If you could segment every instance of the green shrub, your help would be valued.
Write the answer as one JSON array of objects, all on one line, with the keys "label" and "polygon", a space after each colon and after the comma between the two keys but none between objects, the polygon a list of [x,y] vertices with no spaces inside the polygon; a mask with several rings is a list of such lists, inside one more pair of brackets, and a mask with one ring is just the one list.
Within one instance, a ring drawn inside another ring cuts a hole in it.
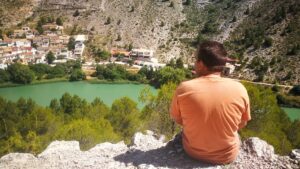
[{"label": "green shrub", "polygon": [[291,94],[296,96],[300,96],[300,85],[297,85],[293,86],[293,88],[288,92]]},{"label": "green shrub", "polygon": [[73,17],[78,17],[80,14],[81,13],[77,10],[76,10],[73,15]]},{"label": "green shrub", "polygon": [[273,43],[273,39],[270,37],[266,37],[264,41],[264,46],[267,47],[271,47]]}]

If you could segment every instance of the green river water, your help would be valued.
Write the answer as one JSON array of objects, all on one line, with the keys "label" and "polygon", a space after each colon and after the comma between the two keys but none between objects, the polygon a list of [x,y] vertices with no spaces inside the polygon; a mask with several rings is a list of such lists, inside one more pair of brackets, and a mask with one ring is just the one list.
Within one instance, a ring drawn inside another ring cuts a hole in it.
[{"label": "green river water", "polygon": [[[126,96],[132,99],[137,102],[140,109],[144,106],[138,100],[139,95],[142,89],[149,85],[135,84],[94,84],[86,82],[58,82],[56,83],[52,83],[22,86],[14,87],[0,88],[0,96],[4,98],[9,100],[16,101],[21,97],[26,98],[31,98],[38,104],[44,106],[49,106],[51,100],[55,98],[58,99],[66,92],[67,92],[73,95],[77,95],[81,98],[85,99],[89,102],[93,101],[97,97],[103,100],[105,104],[111,106],[114,100]],[[300,119],[300,108],[289,108],[281,107],[288,115],[291,120]],[[152,92],[156,94],[156,90],[152,87],[150,87]]]},{"label": "green river water", "polygon": [[283,110],[287,113],[289,117],[292,121],[298,119],[300,120],[300,108],[292,108],[282,107]]},{"label": "green river water", "polygon": [[[132,99],[137,102],[140,109],[143,107],[142,103],[139,103],[138,100],[139,95],[142,89],[149,85],[135,84],[94,84],[86,82],[58,82],[56,83],[52,83],[32,85],[20,86],[16,87],[0,88],[0,96],[4,98],[9,100],[16,101],[21,97],[26,98],[31,98],[38,104],[44,106],[49,106],[51,100],[55,98],[60,99],[62,95],[66,92],[70,93],[72,95],[77,95],[81,98],[85,99],[89,102],[93,101],[97,97],[103,100],[105,104],[111,106],[114,100],[126,96]],[[151,86],[151,90],[154,94],[156,90]]]}]

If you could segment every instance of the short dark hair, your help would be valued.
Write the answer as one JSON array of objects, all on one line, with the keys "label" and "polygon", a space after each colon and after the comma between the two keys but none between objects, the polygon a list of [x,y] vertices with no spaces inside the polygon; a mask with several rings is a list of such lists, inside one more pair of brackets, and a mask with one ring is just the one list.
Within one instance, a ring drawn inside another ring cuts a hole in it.
[{"label": "short dark hair", "polygon": [[234,62],[236,61],[227,57],[227,52],[222,44],[216,41],[205,41],[201,43],[200,43],[197,49],[196,56],[198,61],[200,61],[200,59],[209,70],[218,71],[222,71],[224,67],[227,62]]}]

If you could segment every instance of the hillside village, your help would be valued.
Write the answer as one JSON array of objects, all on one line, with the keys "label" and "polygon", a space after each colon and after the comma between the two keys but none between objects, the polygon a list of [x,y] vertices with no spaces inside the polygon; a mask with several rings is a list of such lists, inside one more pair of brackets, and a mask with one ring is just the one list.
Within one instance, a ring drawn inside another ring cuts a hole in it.
[{"label": "hillside village", "polygon": [[[15,62],[19,62],[23,64],[28,64],[47,63],[47,54],[51,51],[54,55],[55,59],[53,63],[62,63],[68,60],[74,60],[81,59],[85,47],[84,43],[86,36],[84,35],[78,35],[71,37],[67,35],[63,34],[63,26],[59,26],[55,24],[47,24],[42,26],[44,31],[42,35],[37,31],[28,27],[23,27],[19,30],[14,30],[12,35],[8,37],[6,35],[0,42],[0,60],[1,68],[4,69],[7,65]],[[68,46],[68,45],[73,37],[74,41],[74,50],[69,51]]]},{"label": "hillside village", "polygon": [[[41,63],[54,65],[58,63],[65,63],[69,60],[78,60],[82,61],[86,59],[83,54],[85,49],[85,43],[88,39],[88,36],[80,34],[71,36],[64,34],[64,27],[53,23],[46,23],[48,24],[42,25],[43,33],[39,33],[36,29],[32,29],[29,27],[24,27],[14,30],[10,36],[4,36],[3,40],[0,39],[0,69],[5,69],[10,64],[17,62],[27,65],[30,64],[37,64]],[[131,49],[130,51],[121,49],[111,49],[109,58],[101,62],[97,61],[97,59],[89,59],[89,61],[83,64],[83,67],[89,69],[95,69],[97,64],[105,64],[113,62],[120,65],[129,64],[135,68],[139,69],[143,66],[152,67],[154,70],[165,66],[165,64],[159,63],[157,59],[154,56],[154,51],[147,49]],[[54,59],[47,58],[49,55],[53,55]]]}]

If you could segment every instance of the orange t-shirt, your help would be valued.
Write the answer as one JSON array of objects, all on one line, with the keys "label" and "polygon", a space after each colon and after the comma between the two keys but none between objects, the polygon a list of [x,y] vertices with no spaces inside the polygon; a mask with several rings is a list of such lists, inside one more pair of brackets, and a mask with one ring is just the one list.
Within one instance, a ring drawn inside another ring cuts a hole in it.
[{"label": "orange t-shirt", "polygon": [[242,120],[247,121],[251,120],[250,111],[249,98],[246,90],[242,84],[229,78],[223,78],[217,75],[208,75],[184,82],[179,85],[173,98],[170,112],[173,119],[179,124],[183,126],[183,146],[186,152],[192,157],[201,160],[219,164],[224,164],[234,161],[238,154],[240,141],[237,131]]}]

